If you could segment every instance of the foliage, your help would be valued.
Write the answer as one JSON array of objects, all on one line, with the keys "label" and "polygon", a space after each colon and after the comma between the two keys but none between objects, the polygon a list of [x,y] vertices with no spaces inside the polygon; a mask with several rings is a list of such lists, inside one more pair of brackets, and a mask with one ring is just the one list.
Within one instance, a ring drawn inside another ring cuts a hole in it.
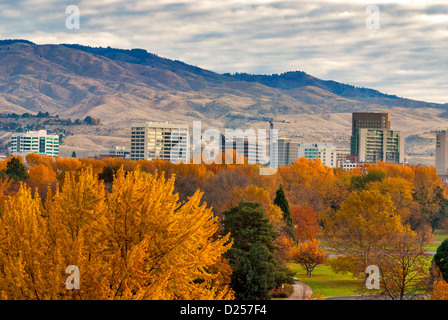
[{"label": "foliage", "polygon": [[[212,209],[200,203],[202,194],[198,192],[182,205],[174,193],[174,177],[166,180],[164,176],[144,173],[139,170],[126,174],[121,169],[117,174],[110,193],[89,167],[76,173],[66,173],[61,188],[49,195],[43,205],[37,194],[33,196],[31,190],[22,184],[18,192],[7,199],[0,220],[0,279],[1,297],[12,299],[233,299],[233,294],[225,280],[230,278],[228,264],[221,256],[230,248],[229,235],[214,237],[218,228],[217,218],[212,218]],[[70,265],[78,265],[81,274],[80,290],[69,290],[64,287],[65,268]]]},{"label": "foliage", "polygon": [[319,243],[317,239],[313,239],[300,243],[298,247],[297,247],[292,254],[292,260],[297,263],[301,265],[301,266],[306,272],[309,277],[311,277],[312,273],[316,266],[324,263],[326,259],[325,255],[319,248]]},{"label": "foliage", "polygon": [[280,184],[280,188],[277,190],[275,199],[274,200],[274,204],[278,206],[282,210],[283,214],[283,218],[285,221],[288,227],[292,228],[293,224],[289,208],[289,204],[286,198],[285,194],[283,190],[283,186],[281,185]]},{"label": "foliage", "polygon": [[223,220],[224,230],[225,234],[230,233],[233,241],[233,246],[224,256],[228,258],[233,271],[231,285],[237,299],[253,300],[266,299],[270,298],[269,292],[276,286],[281,283],[291,281],[290,276],[280,264],[273,253],[275,249],[273,242],[275,238],[276,234],[271,225],[264,215],[264,210],[260,208],[260,204],[244,200],[243,199],[238,206],[224,212],[225,219]]},{"label": "foliage", "polygon": [[7,161],[6,166],[4,170],[4,175],[6,175],[9,179],[22,181],[27,179],[29,176],[26,169],[25,165],[22,162],[18,157],[12,157]]},{"label": "foliage", "polygon": [[437,249],[436,253],[433,258],[433,260],[435,264],[439,269],[444,280],[448,282],[448,239],[445,239]]}]

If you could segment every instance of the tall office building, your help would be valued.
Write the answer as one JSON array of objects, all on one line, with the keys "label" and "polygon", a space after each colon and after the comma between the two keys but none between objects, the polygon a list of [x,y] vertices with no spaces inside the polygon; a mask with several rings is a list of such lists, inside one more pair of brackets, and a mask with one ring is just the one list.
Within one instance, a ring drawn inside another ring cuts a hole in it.
[{"label": "tall office building", "polygon": [[299,151],[298,147],[299,145],[297,141],[294,141],[287,138],[278,138],[277,143],[274,147],[274,151],[278,152],[277,153],[277,157],[278,165],[281,166],[287,166],[298,159],[299,158],[298,153]]},{"label": "tall office building", "polygon": [[448,168],[448,134],[447,130],[443,130],[438,132],[436,136],[436,153],[435,166],[438,174],[443,180],[447,180]]},{"label": "tall office building", "polygon": [[9,149],[11,155],[18,155],[25,156],[26,154],[33,153],[54,157],[59,155],[59,135],[47,134],[47,130],[40,130],[38,131],[29,131],[25,133],[13,133],[10,140],[11,145]]},{"label": "tall office building", "polygon": [[390,130],[390,115],[387,113],[363,112],[356,112],[352,114],[352,136],[355,135],[357,130],[362,128],[373,129],[385,129]]},{"label": "tall office building", "polygon": [[131,160],[137,160],[141,159],[150,160],[160,159],[165,160],[189,162],[189,138],[188,125],[176,124],[172,124],[168,122],[145,122],[143,123],[134,123],[131,127]]},{"label": "tall office building", "polygon": [[320,159],[325,166],[332,168],[336,167],[336,150],[335,146],[331,143],[298,143],[298,157],[304,157],[313,160]]},{"label": "tall office building", "polygon": [[390,163],[404,163],[404,140],[399,131],[390,130],[390,115],[386,113],[353,113],[352,120],[351,152],[350,150],[351,157],[356,159],[359,164],[368,163],[375,163],[379,161]]}]

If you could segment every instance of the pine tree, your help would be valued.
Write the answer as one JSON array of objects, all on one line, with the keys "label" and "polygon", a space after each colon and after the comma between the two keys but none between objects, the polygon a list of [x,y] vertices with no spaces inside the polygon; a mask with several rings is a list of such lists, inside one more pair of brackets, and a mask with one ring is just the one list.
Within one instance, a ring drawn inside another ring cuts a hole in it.
[{"label": "pine tree", "polygon": [[21,181],[25,180],[29,177],[24,164],[16,157],[12,157],[7,163],[6,169],[5,172],[7,176],[11,179],[16,180],[21,180]]},{"label": "pine tree", "polygon": [[237,299],[247,300],[270,299],[269,293],[273,288],[281,283],[290,281],[290,275],[277,259],[274,254],[275,246],[273,242],[276,236],[276,233],[271,225],[264,215],[264,210],[260,208],[260,204],[243,200],[235,207],[224,213],[225,218],[223,221],[224,229],[224,233],[230,233],[233,241],[233,246],[224,256],[228,258],[233,271],[231,285]]},{"label": "pine tree", "polygon": [[275,199],[274,200],[274,204],[278,206],[282,210],[283,214],[283,218],[289,229],[287,232],[289,235],[293,236],[293,220],[290,213],[289,204],[287,200],[283,189],[283,185],[280,185],[279,189],[277,190]]}]

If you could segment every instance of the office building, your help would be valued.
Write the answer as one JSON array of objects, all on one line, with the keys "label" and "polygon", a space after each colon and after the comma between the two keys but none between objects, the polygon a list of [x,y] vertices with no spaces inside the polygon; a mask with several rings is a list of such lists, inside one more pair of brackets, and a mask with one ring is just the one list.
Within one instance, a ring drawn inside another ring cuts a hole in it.
[{"label": "office building", "polygon": [[134,123],[131,127],[131,153],[130,151],[131,160],[137,160],[141,159],[148,160],[153,160],[157,159],[166,160],[170,160],[174,162],[189,162],[189,138],[188,125],[178,124],[174,124],[167,122],[146,122],[142,123]]},{"label": "office building", "polygon": [[448,135],[447,130],[442,130],[444,131],[439,131],[436,135],[436,155],[435,164],[436,170],[438,174],[442,180],[446,180],[448,173],[447,174],[448,168]]},{"label": "office building", "polygon": [[337,149],[336,152],[336,166],[337,168],[341,168],[343,167],[342,164],[346,162],[348,156],[350,156],[350,150],[343,150]]},{"label": "office building", "polygon": [[400,132],[391,130],[381,129],[358,129],[357,135],[352,138],[352,156],[357,156],[357,162],[361,164],[364,163],[376,163],[380,161],[390,163],[404,163],[404,140]]},{"label": "office building", "polygon": [[297,141],[292,140],[285,138],[277,138],[277,143],[274,147],[274,152],[277,152],[277,156],[278,166],[288,166],[293,162],[298,160],[299,156],[299,145]]},{"label": "office building", "polygon": [[363,112],[356,112],[352,114],[352,136],[356,134],[356,130],[363,128],[370,129],[383,129],[390,130],[390,126],[391,122],[390,119],[390,115],[387,113]]},{"label": "office building", "polygon": [[59,135],[47,134],[47,130],[40,130],[38,131],[29,131],[25,133],[13,133],[10,140],[11,145],[9,149],[10,154],[14,156],[15,155],[25,156],[30,153],[35,153],[41,155],[45,155],[49,156],[54,157],[59,155]]},{"label": "office building", "polygon": [[331,143],[298,143],[298,157],[304,157],[313,160],[320,159],[325,166],[332,168],[336,167],[336,150],[335,146]]},{"label": "office building", "polygon": [[376,163],[380,161],[390,163],[404,163],[404,140],[400,132],[390,129],[390,116],[386,113],[353,113],[353,118],[350,154],[352,161],[361,165],[364,163]]}]

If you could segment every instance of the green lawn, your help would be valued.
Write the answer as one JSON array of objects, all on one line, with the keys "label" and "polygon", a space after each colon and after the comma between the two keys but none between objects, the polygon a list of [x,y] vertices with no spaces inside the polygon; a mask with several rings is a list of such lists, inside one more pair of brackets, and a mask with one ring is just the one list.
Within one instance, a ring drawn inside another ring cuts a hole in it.
[{"label": "green lawn", "polygon": [[436,242],[433,243],[425,246],[425,249],[429,251],[436,251],[439,246],[440,246],[441,242],[447,239],[448,239],[448,233],[444,230],[435,230],[434,233]]},{"label": "green lawn", "polygon": [[295,276],[302,282],[305,283],[311,287],[315,293],[318,292],[324,297],[346,295],[354,295],[359,294],[358,290],[362,287],[362,281],[353,277],[349,274],[337,274],[332,271],[330,267],[325,265],[317,266],[313,272],[311,278],[307,276],[305,271],[297,264],[292,263],[287,266],[295,272]]}]

